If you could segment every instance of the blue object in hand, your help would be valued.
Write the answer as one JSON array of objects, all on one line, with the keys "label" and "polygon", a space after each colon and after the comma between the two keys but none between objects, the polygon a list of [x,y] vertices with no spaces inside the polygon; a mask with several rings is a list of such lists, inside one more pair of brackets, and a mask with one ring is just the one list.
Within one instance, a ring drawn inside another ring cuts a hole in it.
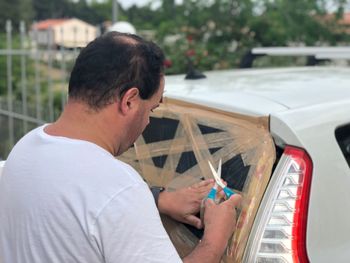
[{"label": "blue object in hand", "polygon": [[215,186],[212,188],[211,189],[207,197],[209,199],[211,199],[215,201],[217,190],[217,186],[215,182]]},{"label": "blue object in hand", "polygon": [[228,200],[233,194],[234,196],[235,192],[230,189],[229,188],[225,186],[223,189],[224,192]]},{"label": "blue object in hand", "polygon": [[228,199],[233,195],[235,194],[234,191],[233,191],[226,186],[221,180],[221,170],[222,162],[220,158],[219,164],[218,171],[215,171],[215,170],[210,162],[211,161],[208,161],[210,168],[216,183],[209,193],[208,196],[208,198],[215,200],[216,193],[217,191],[217,187],[220,186],[223,190],[227,199]]}]

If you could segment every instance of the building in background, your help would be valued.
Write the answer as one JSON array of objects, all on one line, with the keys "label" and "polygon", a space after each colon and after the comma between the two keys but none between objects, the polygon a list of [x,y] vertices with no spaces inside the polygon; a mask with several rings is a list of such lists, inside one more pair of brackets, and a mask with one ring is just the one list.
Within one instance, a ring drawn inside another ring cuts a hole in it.
[{"label": "building in background", "polygon": [[350,32],[350,12],[345,12],[339,22],[340,25],[345,33],[349,34]]},{"label": "building in background", "polygon": [[91,41],[97,37],[98,31],[96,27],[79,19],[75,18],[70,18],[68,19],[65,18],[61,19],[49,19],[37,22],[33,24],[30,34],[34,42],[39,46],[50,46],[56,48],[62,47],[70,49],[71,48],[80,48],[85,46]]}]

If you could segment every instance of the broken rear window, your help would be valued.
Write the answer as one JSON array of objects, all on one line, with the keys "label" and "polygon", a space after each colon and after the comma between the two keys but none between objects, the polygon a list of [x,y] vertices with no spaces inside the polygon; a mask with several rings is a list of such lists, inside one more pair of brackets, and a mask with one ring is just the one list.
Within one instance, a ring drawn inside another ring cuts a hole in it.
[{"label": "broken rear window", "polygon": [[[165,99],[164,103],[153,113],[149,125],[131,149],[119,158],[133,166],[143,177],[149,185],[164,186],[171,190],[189,186],[205,178],[213,178],[208,165],[208,160],[217,165],[222,158],[222,177],[234,191],[242,194],[243,198],[242,206],[238,213],[237,228],[232,237],[222,262],[241,262],[248,236],[257,210],[271,174],[271,170],[275,159],[275,147],[268,130],[268,117],[260,118],[249,117],[215,110],[205,107],[169,99]],[[162,216],[164,225],[179,254],[183,257],[190,253],[200,239],[200,234],[189,227]]]}]

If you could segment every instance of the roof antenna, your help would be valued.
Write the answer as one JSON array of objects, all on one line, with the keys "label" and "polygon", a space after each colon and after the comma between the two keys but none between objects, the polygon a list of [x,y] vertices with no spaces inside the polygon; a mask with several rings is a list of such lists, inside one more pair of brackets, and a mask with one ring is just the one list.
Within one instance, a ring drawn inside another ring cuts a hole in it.
[{"label": "roof antenna", "polygon": [[196,69],[195,68],[192,61],[189,57],[186,57],[188,62],[188,69],[187,73],[185,77],[185,79],[192,80],[200,79],[205,78],[207,77],[201,72]]},{"label": "roof antenna", "polygon": [[265,56],[265,54],[255,54],[251,51],[253,50],[249,50],[249,51],[245,53],[241,59],[240,63],[239,68],[251,68],[253,67],[253,63],[256,58],[261,56]]}]

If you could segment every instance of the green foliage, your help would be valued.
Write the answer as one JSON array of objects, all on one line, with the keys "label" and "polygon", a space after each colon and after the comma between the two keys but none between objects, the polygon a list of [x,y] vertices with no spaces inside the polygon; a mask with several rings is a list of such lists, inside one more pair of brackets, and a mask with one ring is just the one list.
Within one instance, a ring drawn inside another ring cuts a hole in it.
[{"label": "green foliage", "polygon": [[[192,50],[192,59],[199,69],[208,70],[219,68],[229,68],[238,66],[241,58],[251,48],[261,46],[316,45],[335,45],[339,43],[349,43],[349,36],[345,30],[340,30],[338,21],[342,16],[343,8],[347,1],[341,0],[335,1],[336,11],[334,16],[327,16],[328,11],[325,0],[254,0],[217,0],[213,1],[201,0],[196,1],[184,0],[182,6],[174,6],[175,11],[170,19],[162,19],[156,27],[157,35],[157,41],[162,45],[173,62],[173,68],[168,70],[171,73],[183,72],[185,67],[180,63],[185,63],[186,59],[178,57],[186,55],[186,50]],[[168,34],[182,34],[182,39],[177,41],[173,47],[168,47],[163,41]],[[296,62],[295,60],[283,58],[282,60],[268,60],[274,65],[287,64]],[[166,13],[163,0],[163,9],[154,12]],[[188,37],[192,38],[192,43],[185,43]],[[154,16],[161,17],[161,13]]]},{"label": "green foliage", "polygon": [[[21,75],[22,71],[21,66],[21,56],[11,56],[1,55],[0,58],[0,95],[7,93],[7,87],[9,78],[8,77],[8,69],[12,79],[12,88],[15,96],[20,93],[21,81]],[[20,40],[18,34],[14,34],[12,41],[12,49],[20,49]],[[0,49],[7,49],[7,41],[6,34],[2,33],[4,34],[0,34]],[[27,60],[27,73],[33,73],[33,68],[29,65]],[[7,66],[8,64],[8,59],[12,65],[12,66],[9,70]]]},{"label": "green foliage", "polygon": [[34,18],[34,12],[31,0],[0,0],[0,32],[3,32],[5,29],[6,20],[11,20],[16,28],[18,28],[19,21],[24,21],[28,23]]},{"label": "green foliage", "polygon": [[[153,8],[151,4],[141,7],[135,5],[125,10],[119,4],[118,13],[118,20],[131,22],[140,34],[144,30],[149,30],[153,32],[156,42],[164,49],[166,56],[171,62],[172,66],[165,70],[167,74],[186,73],[189,60],[200,70],[224,69],[238,67],[244,54],[254,47],[310,45],[320,46],[349,45],[350,41],[350,27],[340,23],[349,0],[332,0],[333,5],[332,14],[329,14],[329,0],[183,0],[182,5],[175,5],[175,0],[159,0],[160,6],[157,10]],[[0,0],[0,49],[6,49],[7,40],[5,30],[6,20],[11,20],[13,25],[13,32],[12,49],[20,49],[20,40],[18,35],[19,21],[24,21],[29,29],[31,22],[52,18],[64,18],[75,17],[86,21],[94,25],[101,25],[105,22],[112,19],[112,0]],[[49,100],[53,98],[55,118],[61,110],[62,91],[67,85],[63,79],[67,76],[58,76],[60,71],[60,61],[53,61],[54,70],[49,68],[44,60],[36,61],[27,56],[26,61],[27,91],[28,110],[30,116],[36,116],[36,85],[35,72],[39,72],[40,76],[39,86],[43,112],[43,117],[48,117]],[[276,66],[305,65],[306,57],[262,57],[254,62],[254,66],[259,67]],[[21,56],[17,55],[11,57],[12,87],[15,101],[21,101],[22,77]],[[7,69],[8,58],[5,54],[0,59],[0,101],[6,108],[7,102]],[[3,142],[0,146],[0,159],[6,157],[11,146],[8,139],[8,117],[0,115],[0,137]],[[28,130],[21,121],[15,121],[14,126],[16,140]],[[68,73],[71,69],[74,61],[67,61],[66,67]],[[47,76],[52,71],[56,71],[56,79]],[[28,123],[30,129],[36,125]],[[21,106],[16,105],[20,113]],[[54,94],[48,93],[50,88]]]},{"label": "green foliage", "polygon": [[[186,0],[180,5],[176,5],[174,0],[161,0],[159,9],[153,9],[151,4],[141,7],[134,5],[125,10],[119,4],[118,13],[118,20],[126,20],[132,23],[140,33],[144,30],[152,30],[155,34],[155,41],[164,48],[168,58],[172,60],[172,67],[166,71],[171,74],[180,73],[186,71],[187,60],[191,59],[196,66],[202,70],[237,67],[242,56],[253,47],[262,46],[315,45],[332,45],[349,43],[349,34],[338,23],[342,17],[347,0],[333,0],[334,16],[327,16],[329,0]],[[0,12],[4,13],[0,20],[3,24],[6,18],[11,18],[17,25],[20,18],[29,21],[31,17],[37,20],[59,17],[76,17],[96,25],[111,19],[112,9],[112,0],[53,0],[49,1],[37,0],[0,0]],[[169,36],[176,36],[177,40],[169,43]]]},{"label": "green foliage", "polygon": [[48,1],[38,0],[31,0],[32,2],[33,7],[35,11],[35,20],[41,20],[49,18],[60,18],[65,17],[70,14],[72,7],[72,6],[69,0],[52,0]]}]

